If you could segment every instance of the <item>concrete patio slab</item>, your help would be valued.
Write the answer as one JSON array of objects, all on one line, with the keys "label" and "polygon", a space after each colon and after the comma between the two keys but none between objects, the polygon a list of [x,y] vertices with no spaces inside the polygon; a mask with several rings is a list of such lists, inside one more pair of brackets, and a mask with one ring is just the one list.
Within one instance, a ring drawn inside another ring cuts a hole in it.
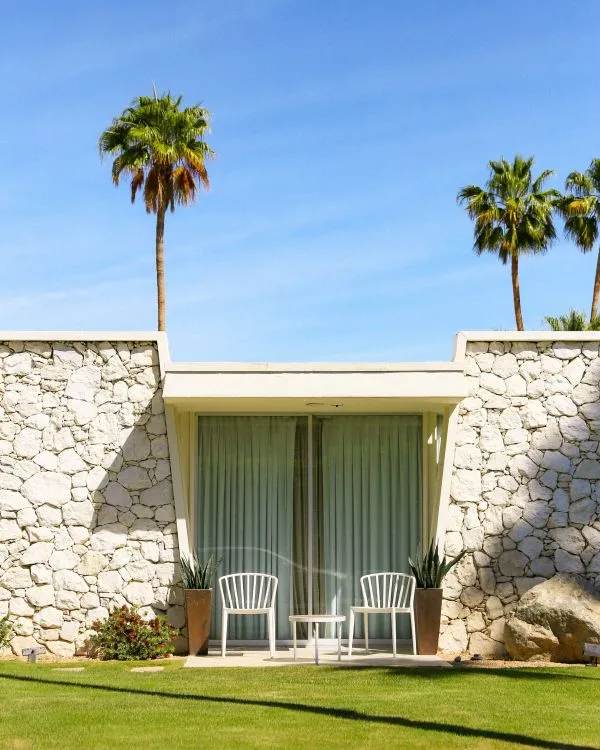
[{"label": "concrete patio slab", "polygon": [[[227,658],[222,658],[219,649],[210,649],[208,656],[188,656],[183,667],[192,668],[238,667],[274,667],[315,665],[313,647],[298,647],[297,660],[293,659],[293,649],[284,646],[277,649],[275,657],[271,660],[268,650],[262,650],[239,647],[228,648]],[[341,661],[338,661],[336,647],[324,645],[320,651],[320,665],[346,667],[395,667],[399,668],[420,667],[453,668],[448,662],[438,656],[415,656],[409,653],[399,653],[394,660],[390,651],[373,650],[366,654],[361,650],[355,651],[351,657],[343,649]]]}]

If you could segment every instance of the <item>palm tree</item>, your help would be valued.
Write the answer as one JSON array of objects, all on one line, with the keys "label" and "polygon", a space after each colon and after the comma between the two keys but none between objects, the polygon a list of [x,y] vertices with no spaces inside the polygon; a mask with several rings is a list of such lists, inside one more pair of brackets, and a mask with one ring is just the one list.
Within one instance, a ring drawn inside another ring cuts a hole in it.
[{"label": "palm tree", "polygon": [[[575,171],[569,174],[565,183],[565,190],[570,191],[559,204],[560,211],[565,219],[565,232],[585,254],[593,248],[598,237],[600,218],[600,159],[593,159],[588,169],[583,173]],[[592,323],[598,316],[598,304],[600,293],[600,248],[599,248],[595,274],[590,320]]]},{"label": "palm tree", "polygon": [[556,331],[596,331],[600,330],[600,318],[596,317],[595,319],[588,321],[586,313],[575,309],[571,309],[568,314],[557,317],[548,316],[544,318],[545,322],[550,326],[551,330]]},{"label": "palm tree", "polygon": [[589,327],[585,313],[574,309],[571,309],[568,314],[557,317],[548,316],[544,319],[553,331],[585,331]]},{"label": "palm tree", "polygon": [[205,165],[205,160],[215,154],[203,139],[208,130],[210,113],[198,105],[181,108],[182,97],[172,98],[169,92],[158,97],[155,89],[153,96],[141,96],[134,99],[131,105],[115,118],[99,139],[99,149],[102,157],[108,154],[113,157],[112,174],[114,184],[118,185],[123,174],[131,178],[131,201],[134,202],[138,191],[142,192],[147,213],[156,213],[156,236],[155,243],[158,313],[158,330],[165,331],[164,238],[164,225],[167,208],[173,212],[176,204],[186,205],[193,202],[199,187],[209,188],[209,179]]},{"label": "palm tree", "polygon": [[503,264],[511,263],[512,284],[515,316],[518,331],[524,330],[521,307],[518,268],[520,255],[532,253],[544,253],[556,236],[552,214],[560,194],[554,190],[543,190],[544,184],[553,171],[545,170],[535,180],[532,175],[533,158],[526,159],[516,155],[511,165],[507,160],[489,161],[490,175],[484,188],[473,185],[466,186],[457,194],[457,202],[465,204],[469,217],[474,220],[474,249],[478,255],[488,252],[497,254]]}]

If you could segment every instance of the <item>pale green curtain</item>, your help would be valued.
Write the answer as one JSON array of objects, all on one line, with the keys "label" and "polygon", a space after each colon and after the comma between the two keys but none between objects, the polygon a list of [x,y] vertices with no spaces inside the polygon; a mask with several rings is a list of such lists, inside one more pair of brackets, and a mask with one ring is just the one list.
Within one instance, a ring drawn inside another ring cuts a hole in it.
[{"label": "pale green curtain", "polygon": [[[387,571],[408,572],[408,555],[414,553],[420,538],[422,421],[420,416],[342,416],[322,419],[322,446],[321,451],[324,567],[318,572],[328,612],[348,615],[350,605],[361,603],[359,578],[363,574]],[[369,633],[371,638],[391,638],[391,628],[389,615],[370,616]],[[398,637],[408,637],[407,617],[398,617]],[[362,617],[357,619],[356,637],[362,637]]]},{"label": "pale green curtain", "polygon": [[[297,422],[295,441],[294,481],[293,504],[293,538],[292,542],[293,554],[293,605],[291,611],[295,614],[306,614],[308,610],[308,477],[308,430],[307,419],[300,417]],[[300,636],[304,637],[305,628],[300,628]]]},{"label": "pale green curtain", "polygon": [[[279,579],[276,616],[277,638],[288,638],[292,574],[291,568],[292,548],[295,431],[296,417],[200,417],[198,433],[198,480],[197,539],[200,552],[204,557],[212,552],[224,558],[218,575],[240,572],[261,572],[276,575]],[[262,639],[267,637],[266,616],[235,616],[230,618],[228,637],[232,639]],[[221,638],[221,600],[217,586],[214,599],[211,638]]]}]

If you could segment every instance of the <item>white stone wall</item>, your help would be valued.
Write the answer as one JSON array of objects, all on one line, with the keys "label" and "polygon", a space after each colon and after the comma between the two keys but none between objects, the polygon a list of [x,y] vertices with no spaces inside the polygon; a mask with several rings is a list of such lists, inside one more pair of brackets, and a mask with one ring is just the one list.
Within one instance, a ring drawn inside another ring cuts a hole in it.
[{"label": "white stone wall", "polygon": [[597,343],[470,342],[467,348],[466,373],[470,382],[469,397],[460,405],[445,550],[451,556],[466,548],[470,553],[446,579],[441,644],[445,650],[503,654],[504,620],[522,594],[533,585],[560,572],[582,573],[600,585],[600,461],[598,451],[600,436],[600,362]]},{"label": "white stone wall", "polygon": [[84,343],[8,342],[0,345],[0,617],[8,613],[15,632],[10,646],[17,655],[25,647],[40,644],[57,656],[70,656],[85,643],[91,622],[107,615],[110,608],[125,603],[140,606],[142,613],[166,613],[174,626],[184,625],[181,589],[175,586],[178,555],[170,467],[156,345],[144,342]]}]

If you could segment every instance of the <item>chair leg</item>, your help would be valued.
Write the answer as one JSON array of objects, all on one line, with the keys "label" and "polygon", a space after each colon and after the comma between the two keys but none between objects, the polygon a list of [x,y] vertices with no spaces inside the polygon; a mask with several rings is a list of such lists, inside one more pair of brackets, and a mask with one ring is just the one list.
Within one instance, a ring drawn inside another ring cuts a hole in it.
[{"label": "chair leg", "polygon": [[368,626],[368,612],[364,612],[363,616],[364,622],[365,647],[365,653],[368,654],[369,650]]},{"label": "chair leg", "polygon": [[270,649],[270,655],[273,659],[275,655],[275,621],[274,612],[272,609],[268,614],[269,641]]},{"label": "chair leg", "polygon": [[348,653],[348,657],[352,655],[353,638],[354,628],[354,622],[355,614],[353,609],[350,610],[349,627]]},{"label": "chair leg", "polygon": [[294,660],[296,660],[297,656],[297,629],[296,631],[297,624],[294,620],[292,624],[293,642],[294,656]]},{"label": "chair leg", "polygon": [[225,658],[226,656],[226,642],[227,638],[228,618],[228,613],[223,609],[222,616],[222,657]]},{"label": "chair leg", "polygon": [[412,640],[413,650],[413,655],[417,655],[416,640],[416,633],[415,624],[414,611],[412,610],[410,611],[411,627]]},{"label": "chair leg", "polygon": [[393,658],[396,658],[397,653],[396,652],[396,613],[392,611],[391,618],[392,633],[393,653]]}]

